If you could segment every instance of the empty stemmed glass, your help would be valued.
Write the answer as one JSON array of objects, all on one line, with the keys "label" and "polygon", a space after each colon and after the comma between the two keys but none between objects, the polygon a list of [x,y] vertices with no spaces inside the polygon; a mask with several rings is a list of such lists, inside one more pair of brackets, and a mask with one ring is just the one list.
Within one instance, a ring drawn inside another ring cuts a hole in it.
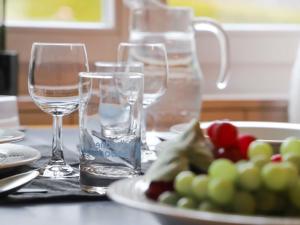
[{"label": "empty stemmed glass", "polygon": [[142,162],[146,162],[154,160],[157,158],[155,151],[151,150],[148,146],[146,142],[146,109],[151,105],[158,101],[160,97],[164,95],[167,87],[168,67],[168,63],[166,50],[164,44],[158,43],[120,43],[118,49],[118,61],[130,63],[135,62],[139,62],[144,64],[144,85],[143,106],[144,110],[143,114],[142,135],[141,134],[142,146]]},{"label": "empty stemmed glass", "polygon": [[52,157],[46,166],[40,170],[40,175],[45,177],[56,178],[61,178],[78,176],[78,171],[67,164],[64,159],[62,137],[62,122],[63,116],[67,115],[77,110],[79,103],[79,72],[88,71],[88,60],[85,45],[80,43],[34,43],[32,47],[30,64],[29,66],[28,87],[30,95],[37,106],[45,112],[53,116],[53,129],[52,152]]}]

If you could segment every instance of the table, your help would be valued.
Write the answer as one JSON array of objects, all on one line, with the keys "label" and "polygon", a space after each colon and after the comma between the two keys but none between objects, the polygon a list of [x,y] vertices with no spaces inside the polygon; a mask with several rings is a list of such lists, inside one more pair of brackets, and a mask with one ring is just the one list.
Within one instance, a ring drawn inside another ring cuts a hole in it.
[{"label": "table", "polygon": [[[18,205],[0,206],[0,224],[6,224],[39,225],[67,224],[78,225],[88,225],[93,224],[102,225],[159,225],[158,221],[154,218],[151,214],[126,207],[110,201],[104,201],[86,202],[62,203],[40,204],[24,204]],[[47,128],[31,128],[26,130],[26,136],[24,140],[18,143],[26,145],[51,145],[51,129]],[[65,128],[63,131],[63,138],[65,146],[72,150],[77,151],[76,146],[79,141],[79,133],[78,129],[72,128]]]}]

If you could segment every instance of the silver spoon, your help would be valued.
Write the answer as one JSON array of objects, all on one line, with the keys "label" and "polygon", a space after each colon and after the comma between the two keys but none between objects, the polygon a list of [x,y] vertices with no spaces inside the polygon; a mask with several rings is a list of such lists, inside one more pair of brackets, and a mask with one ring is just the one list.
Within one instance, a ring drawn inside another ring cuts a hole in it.
[{"label": "silver spoon", "polygon": [[39,175],[39,172],[35,170],[33,171],[31,171],[15,175],[0,179],[0,196],[5,196],[16,191],[31,181]]}]

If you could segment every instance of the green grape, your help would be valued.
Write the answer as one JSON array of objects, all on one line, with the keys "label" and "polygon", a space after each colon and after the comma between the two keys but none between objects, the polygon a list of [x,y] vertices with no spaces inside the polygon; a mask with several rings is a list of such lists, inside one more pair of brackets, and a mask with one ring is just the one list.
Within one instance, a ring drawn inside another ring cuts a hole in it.
[{"label": "green grape", "polygon": [[256,141],[251,142],[251,143],[248,148],[248,157],[251,159],[259,155],[263,155],[267,158],[270,158],[273,154],[273,149],[271,145],[267,143],[259,141],[256,140]]},{"label": "green grape", "polygon": [[277,193],[272,192],[262,189],[256,193],[256,207],[258,212],[265,214],[269,214],[273,212],[277,212],[280,211],[283,206],[279,196]]},{"label": "green grape", "polygon": [[192,196],[191,188],[192,182],[195,176],[195,175],[193,172],[189,171],[182,171],[176,176],[175,181],[175,190],[180,194],[184,196]]},{"label": "green grape", "polygon": [[289,153],[285,153],[283,156],[283,160],[289,162],[293,163],[297,168],[299,172],[300,170],[300,155],[296,153],[292,152],[287,152]]},{"label": "green grape", "polygon": [[226,159],[220,159],[213,161],[213,162],[210,166],[208,172],[210,177],[213,178],[223,178],[227,179],[231,181],[235,181],[237,177],[237,169],[235,165],[230,160]]},{"label": "green grape", "polygon": [[216,213],[224,211],[220,208],[220,207],[213,203],[209,201],[205,201],[201,202],[198,208],[201,211],[212,212],[216,212]]},{"label": "green grape", "polygon": [[295,185],[298,178],[298,172],[297,168],[293,163],[289,162],[283,162],[281,163],[280,163],[287,176],[288,187],[293,187]]},{"label": "green grape", "polygon": [[235,163],[236,167],[238,167],[242,165],[246,164],[249,162],[246,160],[239,160],[239,161]]},{"label": "green grape", "polygon": [[291,217],[299,217],[299,210],[295,207],[292,205],[291,207],[289,204],[289,206],[285,208],[284,213],[285,211],[284,216]]},{"label": "green grape", "polygon": [[281,145],[280,148],[280,153],[283,155],[293,152],[294,153],[300,155],[300,139],[299,139],[295,137],[290,137],[286,139],[285,139]]},{"label": "green grape", "polygon": [[203,200],[207,197],[208,193],[208,186],[209,180],[208,176],[204,175],[200,175],[195,177],[192,183],[192,191],[195,197],[199,200]]},{"label": "green grape", "polygon": [[178,200],[179,200],[180,197],[178,193],[169,191],[167,191],[163,192],[163,193],[159,195],[158,201],[161,203],[169,205],[176,205]]},{"label": "green grape", "polygon": [[256,205],[255,199],[250,193],[243,191],[238,191],[240,192],[236,192],[233,198],[233,204],[232,202],[233,211],[240,214],[246,214],[250,215],[255,213]]},{"label": "green grape", "polygon": [[240,187],[244,190],[248,191],[252,191],[256,190],[260,187],[261,183],[260,172],[259,168],[254,165],[254,164],[249,162],[249,163],[242,164],[237,167],[238,169],[238,182],[237,180],[239,187]]},{"label": "green grape", "polygon": [[274,163],[272,162],[267,164],[263,167],[261,172],[262,180],[265,185],[269,190],[274,191],[282,191],[289,187],[291,180],[290,182],[291,177],[290,177],[288,172],[292,170],[289,165],[289,169],[281,163]]},{"label": "green grape", "polygon": [[260,169],[266,164],[270,162],[270,157],[266,157],[265,155],[258,155],[256,156],[251,159],[250,159],[252,163]]},{"label": "green grape", "polygon": [[196,209],[197,207],[197,202],[193,199],[189,197],[184,197],[180,198],[177,202],[177,207],[181,208],[190,209]]},{"label": "green grape", "polygon": [[279,214],[277,213],[281,213],[282,214],[287,211],[288,208],[290,208],[290,204],[287,197],[287,193],[282,193],[284,194],[278,195],[276,197],[276,206],[274,211],[276,216],[277,215]]},{"label": "green grape", "polygon": [[221,205],[225,205],[231,202],[232,199],[235,192],[235,190],[234,185],[232,181],[224,178],[211,178],[208,185],[208,195],[211,200],[216,203]]},{"label": "green grape", "polygon": [[290,187],[289,194],[289,199],[292,204],[298,209],[300,209],[300,178],[298,178],[295,185],[291,188]]}]

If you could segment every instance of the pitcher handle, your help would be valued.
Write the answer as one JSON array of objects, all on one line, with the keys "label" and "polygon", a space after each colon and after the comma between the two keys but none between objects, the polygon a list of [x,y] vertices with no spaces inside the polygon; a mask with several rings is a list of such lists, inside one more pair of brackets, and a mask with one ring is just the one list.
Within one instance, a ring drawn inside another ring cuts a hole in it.
[{"label": "pitcher handle", "polygon": [[228,52],[229,46],[229,41],[228,36],[225,31],[219,23],[214,20],[210,18],[201,17],[199,18],[195,18],[192,23],[192,24],[194,31],[208,31],[212,33],[217,37],[220,47],[220,69],[218,78],[217,82],[217,86],[219,89],[223,89],[227,86],[227,82],[229,78],[229,50]]}]

